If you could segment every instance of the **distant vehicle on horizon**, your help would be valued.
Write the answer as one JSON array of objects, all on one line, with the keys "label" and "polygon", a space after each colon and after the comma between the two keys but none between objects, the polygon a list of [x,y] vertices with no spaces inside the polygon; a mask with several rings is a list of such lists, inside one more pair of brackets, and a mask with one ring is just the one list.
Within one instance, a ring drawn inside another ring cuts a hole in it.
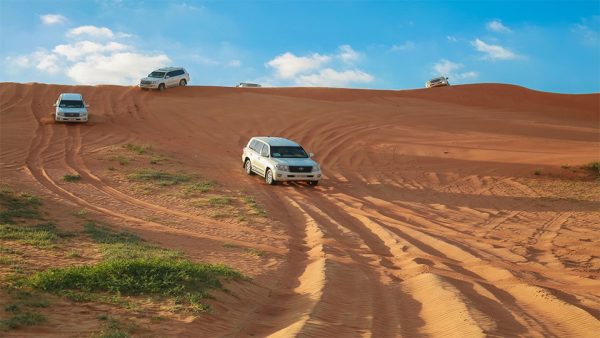
[{"label": "distant vehicle on horizon", "polygon": [[184,68],[180,67],[167,67],[163,68],[160,68],[150,73],[147,77],[140,80],[139,86],[142,90],[157,89],[163,92],[167,87],[185,86],[189,83],[190,77],[188,73]]},{"label": "distant vehicle on horizon", "polygon": [[448,81],[448,77],[438,77],[430,80],[425,83],[425,87],[428,88],[444,86],[449,86],[450,84]]},{"label": "distant vehicle on horizon", "polygon": [[313,153],[308,154],[299,144],[284,138],[266,136],[268,137],[252,137],[244,148],[241,157],[244,169],[247,175],[258,174],[264,177],[267,184],[274,185],[280,181],[304,181],[313,186],[317,185],[322,176],[321,170],[319,164],[312,160]]},{"label": "distant vehicle on horizon", "polygon": [[263,87],[259,84],[253,83],[244,83],[244,82],[237,85],[235,86],[238,87],[243,87],[258,88]]},{"label": "distant vehicle on horizon", "polygon": [[61,93],[58,98],[56,102],[52,105],[56,107],[55,112],[55,121],[60,122],[88,122],[88,113],[87,109],[89,105],[85,103],[81,94],[77,93]]}]

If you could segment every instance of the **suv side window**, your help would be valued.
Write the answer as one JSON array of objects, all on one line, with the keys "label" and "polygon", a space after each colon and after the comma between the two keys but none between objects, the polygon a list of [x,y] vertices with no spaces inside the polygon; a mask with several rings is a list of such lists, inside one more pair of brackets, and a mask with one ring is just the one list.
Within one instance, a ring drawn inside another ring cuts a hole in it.
[{"label": "suv side window", "polygon": [[254,139],[250,142],[249,148],[255,151],[257,151],[258,141]]},{"label": "suv side window", "polygon": [[269,146],[266,144],[262,143],[262,148],[261,146],[260,154],[261,156],[266,157],[269,155]]},{"label": "suv side window", "polygon": [[166,75],[166,76],[171,77],[175,76],[177,75],[175,71],[170,71],[172,72],[168,72]]},{"label": "suv side window", "polygon": [[180,76],[178,75],[183,75],[184,73],[184,71],[183,70],[179,70],[175,72],[176,74],[174,75]]}]

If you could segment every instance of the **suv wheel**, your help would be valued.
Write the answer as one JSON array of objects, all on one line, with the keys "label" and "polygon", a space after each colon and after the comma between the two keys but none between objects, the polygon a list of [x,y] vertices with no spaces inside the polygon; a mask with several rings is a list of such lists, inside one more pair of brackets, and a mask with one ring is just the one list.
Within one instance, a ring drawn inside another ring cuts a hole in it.
[{"label": "suv wheel", "polygon": [[180,80],[179,85],[180,86],[186,86],[187,83],[185,79],[181,79],[183,80]]},{"label": "suv wheel", "polygon": [[274,179],[272,170],[268,169],[267,170],[265,176],[265,180],[267,184],[271,185],[275,185],[277,183]]},{"label": "suv wheel", "polygon": [[161,83],[158,87],[158,88],[160,91],[164,91],[165,89],[166,88],[164,83]]},{"label": "suv wheel", "polygon": [[320,181],[308,181],[308,184],[311,186],[317,186],[319,182]]},{"label": "suv wheel", "polygon": [[252,166],[250,160],[246,160],[244,165],[245,171],[247,175],[252,175],[255,173],[252,170]]}]

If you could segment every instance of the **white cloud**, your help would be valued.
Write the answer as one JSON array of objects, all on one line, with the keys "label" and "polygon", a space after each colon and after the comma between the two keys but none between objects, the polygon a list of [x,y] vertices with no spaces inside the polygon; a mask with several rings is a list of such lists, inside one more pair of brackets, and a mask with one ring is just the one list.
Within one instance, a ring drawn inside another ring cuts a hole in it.
[{"label": "white cloud", "polygon": [[279,77],[285,79],[291,79],[298,74],[308,71],[320,68],[324,64],[330,61],[331,57],[325,55],[321,55],[317,53],[304,57],[300,57],[288,52],[287,52],[267,62],[267,66],[274,68]]},{"label": "white cloud", "polygon": [[105,42],[99,42],[84,40],[56,45],[52,50],[40,49],[30,54],[9,58],[5,60],[17,69],[32,69],[52,75],[59,74],[67,77],[79,84],[117,84],[130,85],[135,83],[152,69],[168,65],[171,60],[165,53],[144,53],[136,51],[135,47],[114,40],[129,34],[114,34],[108,27],[83,26],[70,30],[66,35],[70,37],[78,36],[110,38]]},{"label": "white cloud", "polygon": [[155,55],[148,55],[132,52],[125,52],[123,53],[115,53],[107,55],[103,55],[97,54],[88,56],[85,60],[74,64],[67,70],[67,75],[77,83],[86,84],[101,84],[105,83],[130,85],[136,83],[140,77],[152,70],[165,65],[171,62],[168,56],[163,54]]},{"label": "white cloud", "polygon": [[599,32],[598,28],[600,25],[600,16],[593,16],[590,18],[583,18],[580,23],[574,24],[571,31],[578,36],[581,42],[586,45],[594,47],[598,45],[600,41]]},{"label": "white cloud", "polygon": [[338,56],[343,62],[348,63],[352,63],[356,61],[360,58],[360,54],[354,50],[352,48],[350,45],[342,45],[340,46],[339,47],[339,52]]},{"label": "white cloud", "polygon": [[452,36],[448,36],[446,37],[448,41],[452,42],[456,42],[459,40],[456,37]]},{"label": "white cloud", "polygon": [[433,75],[445,76],[449,77],[451,81],[454,80],[473,79],[478,77],[478,73],[474,71],[458,72],[464,68],[464,65],[460,63],[455,63],[446,59],[442,59],[433,65]]},{"label": "white cloud", "polygon": [[87,55],[92,54],[108,52],[113,52],[124,51],[132,47],[116,42],[110,42],[106,44],[102,44],[94,42],[88,41],[82,41],[72,44],[65,44],[57,45],[53,50],[54,53],[65,56],[69,61],[75,61]]},{"label": "white cloud", "polygon": [[40,18],[43,24],[47,25],[60,24],[65,23],[67,19],[63,15],[57,14],[48,14],[44,15],[41,15]]},{"label": "white cloud", "polygon": [[509,33],[513,31],[506,26],[499,20],[492,20],[486,24],[487,29],[491,31],[502,33]]},{"label": "white cloud", "polygon": [[331,68],[327,68],[319,71],[318,73],[305,75],[301,75],[295,80],[296,84],[303,86],[335,87],[345,87],[352,83],[367,83],[374,80],[374,76],[359,70],[355,70],[337,71]]},{"label": "white cloud", "polygon": [[403,43],[399,45],[393,45],[392,48],[393,51],[404,51],[413,50],[415,47],[415,43],[409,40],[408,40]]},{"label": "white cloud", "polygon": [[61,71],[61,66],[60,59],[53,53],[43,49],[40,49],[30,54],[14,57],[8,57],[4,60],[12,66],[22,68],[34,68],[40,71],[46,72],[50,74],[55,74]]},{"label": "white cloud", "polygon": [[500,60],[506,60],[515,59],[519,56],[507,49],[499,45],[494,45],[488,44],[477,38],[471,43],[477,50],[487,55],[484,57],[493,60],[499,59]]},{"label": "white cloud", "polygon": [[90,37],[97,38],[113,38],[115,35],[111,29],[104,27],[98,27],[90,25],[80,26],[72,29],[67,32],[67,37],[74,37],[86,35]]},{"label": "white cloud", "polygon": [[275,73],[274,77],[261,78],[261,83],[268,83],[272,84],[281,83],[288,85],[342,87],[357,83],[368,83],[374,80],[373,76],[353,66],[361,57],[361,53],[357,52],[349,45],[341,45],[335,54],[322,54],[316,53],[306,56],[297,56],[289,52],[282,54],[267,62],[266,66],[273,69]]}]

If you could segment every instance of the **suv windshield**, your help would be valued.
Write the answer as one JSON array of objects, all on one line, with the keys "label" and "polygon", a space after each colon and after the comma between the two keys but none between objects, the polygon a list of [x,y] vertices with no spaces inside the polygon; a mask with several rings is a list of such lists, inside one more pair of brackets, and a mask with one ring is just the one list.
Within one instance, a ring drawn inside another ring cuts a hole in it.
[{"label": "suv windshield", "polygon": [[271,146],[271,157],[276,158],[307,158],[308,156],[304,150],[300,147],[288,146]]},{"label": "suv windshield", "polygon": [[152,72],[152,73],[148,75],[148,77],[155,78],[164,78],[165,74],[165,72],[159,72],[156,71]]},{"label": "suv windshield", "polygon": [[84,108],[84,105],[83,101],[73,100],[61,100],[59,106],[59,107],[64,108]]}]

